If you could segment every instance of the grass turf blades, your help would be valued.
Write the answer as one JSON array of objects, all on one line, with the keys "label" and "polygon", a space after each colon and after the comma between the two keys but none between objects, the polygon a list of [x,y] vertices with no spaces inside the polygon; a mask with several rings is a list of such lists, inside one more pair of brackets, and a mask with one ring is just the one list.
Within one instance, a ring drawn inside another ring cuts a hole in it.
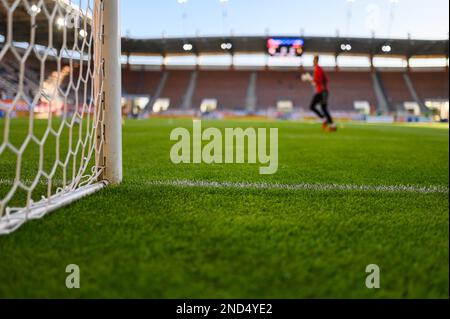
[{"label": "grass turf blades", "polygon": [[[177,187],[169,182],[181,180],[217,183],[330,184],[343,185],[436,187],[448,189],[448,129],[394,125],[369,125],[347,124],[336,134],[322,133],[318,125],[287,122],[203,121],[204,127],[279,127],[279,172],[272,176],[260,176],[256,165],[173,165],[169,159],[171,129],[181,126],[191,128],[192,120],[151,120],[147,121],[127,121],[124,127],[124,161],[125,183],[119,187],[111,187],[56,212],[39,221],[30,222],[15,234],[0,238],[0,297],[65,297],[211,298],[448,298],[448,193],[384,192],[368,189],[257,189],[245,187]],[[365,267],[373,262],[381,267],[381,290],[370,290],[365,287]],[[68,290],[65,286],[65,266],[75,263],[81,267],[81,290]],[[20,132],[28,126],[23,122],[16,126],[11,138],[20,144]],[[1,177],[8,175],[6,162],[0,160]],[[168,185],[156,185],[154,181],[168,181]],[[37,129],[47,124],[37,122]]]}]

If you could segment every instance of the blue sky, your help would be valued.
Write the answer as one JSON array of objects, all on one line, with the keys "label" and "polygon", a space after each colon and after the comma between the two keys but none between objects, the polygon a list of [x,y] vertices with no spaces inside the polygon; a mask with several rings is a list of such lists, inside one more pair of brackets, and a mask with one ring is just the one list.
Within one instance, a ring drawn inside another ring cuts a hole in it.
[{"label": "blue sky", "polygon": [[[200,36],[231,34],[232,30],[235,35],[263,35],[269,30],[270,34],[297,35],[303,29],[305,35],[317,35],[334,36],[339,28],[341,36],[370,36],[374,28],[376,37],[406,38],[409,32],[413,38],[434,39],[448,39],[449,23],[449,0],[396,0],[395,11],[391,10],[392,5],[390,0],[355,0],[352,4],[352,18],[348,24],[349,4],[344,0],[230,0],[225,5],[218,0],[190,0],[181,6],[176,0],[122,0],[122,33],[141,38],[161,37],[163,33],[168,37],[192,35],[202,35]],[[226,19],[223,13],[227,12]]]}]

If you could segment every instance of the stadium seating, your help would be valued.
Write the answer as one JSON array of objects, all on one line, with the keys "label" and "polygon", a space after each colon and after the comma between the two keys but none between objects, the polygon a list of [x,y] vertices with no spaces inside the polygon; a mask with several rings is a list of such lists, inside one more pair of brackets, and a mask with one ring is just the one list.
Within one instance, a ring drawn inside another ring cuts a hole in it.
[{"label": "stadium seating", "polygon": [[[9,54],[6,59],[0,63],[0,72],[1,76],[0,83],[0,90],[5,94],[7,98],[14,98],[16,94],[16,89],[19,83],[20,66],[18,61]],[[23,92],[27,97],[31,99],[39,90],[39,72],[34,70],[36,69],[32,66],[27,66],[27,71],[24,75],[23,87]]]},{"label": "stadium seating", "polygon": [[[217,99],[219,109],[237,110],[245,108],[251,72],[256,72],[256,104],[258,109],[265,109],[276,106],[278,101],[283,100],[292,101],[295,107],[307,110],[313,93],[313,87],[300,79],[301,71],[257,70],[253,71],[227,70],[199,70],[192,102],[192,108],[198,108],[203,100],[208,98]],[[354,101],[368,101],[374,110],[377,104],[370,71],[328,70],[330,97],[330,108],[334,111],[354,111]],[[409,74],[413,85],[420,99],[424,100],[448,100],[448,71],[412,70]],[[154,97],[163,75],[163,71],[135,70],[124,68],[122,80],[123,84],[123,94],[128,95],[146,95]],[[161,91],[160,98],[170,98],[170,109],[181,109],[193,70],[167,70],[168,74],[167,80]],[[414,101],[406,85],[403,72],[383,70],[379,72],[381,80],[390,104],[399,107],[403,102]],[[12,97],[19,78],[19,72],[20,66],[11,59],[5,60],[0,64],[0,93],[8,98]],[[27,66],[30,71],[25,75],[25,85],[24,92],[39,92],[39,72],[35,72],[32,67]],[[50,62],[46,65],[45,78],[49,79],[56,66],[55,62]],[[75,83],[79,75],[79,67],[74,67],[72,76]],[[70,75],[67,75],[60,87],[65,90],[70,80]],[[69,104],[74,103],[75,97],[69,92]],[[31,59],[31,63],[37,63]]]},{"label": "stadium seating", "polygon": [[422,100],[437,99],[449,99],[449,76],[448,70],[444,72],[420,71],[412,71],[410,74],[411,79],[419,96]]},{"label": "stadium seating", "polygon": [[300,80],[301,72],[285,71],[259,71],[257,77],[257,102],[258,108],[263,108],[274,107],[277,105],[277,101],[284,100],[288,100],[292,101],[295,107],[309,108],[309,103],[314,90],[311,85]]},{"label": "stadium seating", "polygon": [[161,79],[162,74],[161,72],[151,71],[137,70],[139,71],[131,70],[124,70],[122,79],[123,93],[131,95],[146,95],[153,96],[159,83]]},{"label": "stadium seating", "polygon": [[376,98],[374,93],[372,80],[370,72],[366,71],[356,72],[358,71],[337,71],[333,72],[328,72],[330,95],[330,107],[332,110],[347,111],[354,111],[354,101],[367,101],[371,106],[376,107]]},{"label": "stadium seating", "polygon": [[[200,70],[198,76],[193,101],[193,108],[199,107],[203,99],[213,98],[218,100],[219,109],[241,109],[245,108],[250,75],[251,71],[207,70]],[[291,100],[295,106],[307,110],[314,91],[309,83],[302,82],[300,78],[301,72],[297,71],[255,71],[257,75],[256,85],[257,109],[265,109],[271,107],[276,107],[278,100]],[[346,111],[354,111],[354,101],[368,101],[372,106],[376,106],[376,99],[373,90],[372,80],[369,72],[337,71],[328,71],[330,92],[330,106],[333,110]],[[161,79],[162,71],[133,71],[124,69],[123,76],[124,94],[145,94],[152,95]],[[171,99],[171,109],[180,109],[192,72],[188,70],[168,70],[169,76],[160,97]]]},{"label": "stadium seating", "polygon": [[[81,80],[88,78],[87,73],[89,71],[85,65],[82,71],[82,78],[80,78],[80,73],[81,69],[78,63],[73,63],[71,69],[69,66],[69,60],[62,58],[59,69],[56,59],[50,56],[47,59],[43,68],[41,68],[41,62],[33,53],[29,55],[24,66],[26,69],[23,79],[23,88],[20,97],[17,96],[17,87],[19,86],[21,65],[15,56],[8,52],[5,57],[0,63],[0,98],[10,102],[17,97],[21,102],[16,104],[15,111],[28,111],[29,107],[33,106],[36,113],[46,113],[49,109],[49,105],[45,102],[52,96],[58,96],[60,100],[60,105],[54,104],[55,109],[61,110],[67,101],[66,108],[69,113],[76,111],[76,104],[79,109],[82,105],[83,96],[85,92],[83,88],[76,90],[75,86],[86,87],[86,95],[89,101],[91,94],[91,85],[90,81],[85,83]],[[75,91],[78,91],[78,100],[76,97]],[[43,77],[41,82],[41,69]],[[35,104],[31,104],[34,100]]]},{"label": "stadium seating", "polygon": [[404,78],[404,72],[381,72],[380,74],[384,87],[386,93],[388,98],[388,102],[396,109],[401,109],[400,106],[402,106],[404,102],[410,102],[414,100],[407,88]]},{"label": "stadium seating", "polygon": [[169,74],[167,81],[160,97],[163,98],[170,98],[170,109],[180,109],[182,105],[184,96],[185,96],[192,72],[193,71],[183,71],[171,70]]},{"label": "stadium seating", "polygon": [[207,99],[209,98],[218,100],[218,109],[241,109],[245,108],[245,101],[249,82],[250,72],[246,71],[210,71],[204,70],[199,72],[196,89],[193,100],[193,106],[200,106],[203,99]]}]

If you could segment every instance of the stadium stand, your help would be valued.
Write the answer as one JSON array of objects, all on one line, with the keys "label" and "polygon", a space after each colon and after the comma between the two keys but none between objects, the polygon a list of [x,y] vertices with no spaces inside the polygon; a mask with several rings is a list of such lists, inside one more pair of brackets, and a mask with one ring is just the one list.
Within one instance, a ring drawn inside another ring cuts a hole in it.
[{"label": "stadium stand", "polygon": [[[19,84],[20,72],[20,65],[18,61],[14,57],[9,55],[7,59],[6,59],[0,63],[0,88],[8,98],[14,98],[16,94],[17,86]],[[36,84],[39,83],[39,72],[37,72],[33,66],[28,66],[27,71],[24,75],[24,81],[23,83],[24,87],[23,92],[31,99],[39,90],[39,86]]]},{"label": "stadium stand", "polygon": [[[406,102],[413,102],[417,104],[424,115],[428,112],[425,102],[429,99],[436,99],[445,103],[448,98],[448,71],[443,70],[444,65],[427,66],[419,72],[413,67],[410,72],[390,66],[387,60],[401,57],[405,61],[409,58],[441,58],[448,57],[448,40],[393,39],[377,38],[347,38],[346,43],[351,44],[351,54],[342,50],[342,37],[301,37],[306,49],[303,61],[303,70],[296,67],[291,61],[285,64],[271,64],[269,59],[262,63],[260,57],[274,55],[267,47],[269,36],[231,36],[225,40],[233,47],[228,53],[233,56],[243,55],[246,59],[255,54],[256,65],[220,65],[215,69],[210,65],[203,65],[197,59],[195,63],[189,62],[185,65],[176,64],[177,71],[173,70],[174,66],[167,62],[142,68],[146,70],[157,68],[161,71],[140,71],[156,77],[151,90],[140,88],[142,82],[137,74],[124,74],[125,82],[134,82],[136,84],[124,83],[124,93],[149,94],[156,92],[156,97],[169,98],[172,102],[169,109],[189,109],[197,112],[203,99],[217,99],[219,109],[238,110],[244,109],[248,112],[260,111],[276,107],[279,101],[291,102],[295,109],[301,111],[308,111],[313,91],[310,85],[300,80],[301,73],[312,71],[312,65],[308,60],[313,54],[335,56],[339,66],[330,66],[327,71],[330,81],[330,110],[341,111],[343,115],[362,115],[360,110],[369,110],[371,114],[393,116],[406,110],[402,106]],[[195,59],[207,56],[224,56],[224,37],[192,37],[141,39],[135,39],[126,37],[122,39],[122,54],[129,56],[157,56],[164,57],[181,56]],[[355,65],[339,60],[339,56],[346,56],[350,59],[355,56]],[[384,57],[388,59],[377,64],[374,59]],[[368,64],[358,62],[357,58],[367,59]],[[389,43],[389,54],[382,49]],[[160,93],[161,85],[157,85],[158,81],[166,85]],[[165,72],[168,72],[167,83],[163,80]],[[131,68],[140,68],[134,64]]]},{"label": "stadium stand", "polygon": [[[217,99],[219,110],[251,110],[255,107],[260,110],[276,107],[279,101],[291,101],[295,108],[307,111],[313,92],[312,86],[300,80],[302,72],[311,72],[310,68],[305,70],[287,69],[249,68],[245,70],[227,69],[198,69],[194,71],[195,67],[159,68],[149,68],[137,65],[123,65],[122,85],[124,96],[143,95],[151,97],[147,107],[151,107],[157,98],[169,98],[171,110],[192,109],[197,110],[204,99]],[[355,101],[366,101],[370,104],[372,112],[389,113],[402,110],[401,104],[416,101],[424,112],[428,111],[423,103],[428,100],[448,101],[448,69],[413,69],[406,71],[379,69],[371,71],[366,68],[357,69],[329,68],[327,74],[329,78],[330,100],[330,109],[334,111],[355,112]],[[9,53],[0,63],[0,92],[3,99],[13,99],[19,81],[20,67],[19,61]],[[64,99],[67,94],[67,106],[74,109],[82,98],[74,96],[75,89],[68,86],[69,83],[77,83],[80,78],[80,66],[74,64],[66,74],[63,69],[68,65],[68,60],[62,58],[60,69],[62,75],[59,96]],[[40,94],[45,97],[46,90],[40,86],[40,62],[33,53],[27,60],[26,71],[24,78],[24,92],[31,97]],[[44,83],[50,84],[58,80],[52,78],[52,73],[58,69],[55,58],[49,58],[44,69]],[[437,47],[429,54],[435,54],[443,50]],[[81,78],[85,78],[87,69],[84,68]],[[24,49],[18,49],[22,54]]]},{"label": "stadium stand", "polygon": [[181,109],[183,101],[188,86],[192,71],[173,70],[169,72],[168,78],[160,97],[163,98],[170,98],[170,108],[175,109]]},{"label": "stadium stand", "polygon": [[203,99],[207,99],[209,98],[218,100],[218,109],[241,109],[245,108],[245,100],[249,82],[250,72],[246,71],[216,71],[204,70],[199,72],[196,89],[193,100],[193,106],[199,106]]},{"label": "stadium stand", "polygon": [[[199,73],[192,104],[192,108],[198,108],[203,100],[208,98],[217,99],[219,108],[233,110],[246,108],[246,96],[252,71],[211,70],[203,70]],[[256,87],[257,109],[265,109],[276,106],[278,101],[285,100],[292,101],[295,107],[307,110],[313,93],[313,88],[308,84],[300,80],[301,71],[287,71],[261,70],[256,72]],[[350,112],[355,111],[354,106],[355,101],[368,101],[372,109],[376,109],[377,102],[374,91],[372,78],[370,71],[356,71],[328,70],[330,97],[330,106],[333,110]],[[163,73],[159,71],[133,71],[124,69],[124,94],[153,95],[161,80]],[[181,109],[193,70],[169,70],[167,81],[159,97],[171,99],[170,109]],[[404,82],[403,73],[399,72],[380,72],[381,78],[391,102],[397,104],[413,100]],[[441,93],[432,92],[428,83],[418,87],[429,92],[423,96],[438,98],[445,94],[445,83],[439,82],[443,79],[437,79],[439,88],[432,89]],[[420,73],[417,81],[422,81],[421,75],[425,80],[429,79],[427,73]]]},{"label": "stadium stand", "polygon": [[386,92],[389,104],[396,110],[401,110],[404,102],[410,102],[414,100],[407,88],[404,77],[404,72],[387,72],[381,72],[381,79],[384,85],[385,91]]},{"label": "stadium stand", "polygon": [[[41,74],[41,62],[34,53],[30,53],[23,67],[26,71],[23,75],[23,86],[22,95],[17,96],[17,88],[20,82],[21,65],[19,61],[12,53],[8,53],[0,63],[0,87],[1,99],[10,102],[15,99],[21,100],[15,107],[15,111],[28,111],[30,107],[34,108],[35,112],[46,114],[50,107],[48,101],[53,100],[52,110],[59,111],[66,106],[69,112],[75,112],[76,106],[81,109],[84,90],[78,90],[78,96],[74,95],[77,90],[73,87],[86,85],[86,95],[89,100],[92,87],[89,80],[85,84],[82,80],[88,78],[88,71],[86,63],[82,69],[78,63],[72,62],[72,68],[68,59],[62,58],[58,68],[58,63],[55,57],[49,56],[46,60]],[[19,55],[26,54],[22,48],[16,48]],[[57,104],[54,99],[59,99]],[[43,78],[41,84],[41,75]],[[72,86],[70,83],[72,78]]]},{"label": "stadium stand", "polygon": [[123,90],[125,94],[143,94],[153,96],[161,79],[162,73],[160,72],[140,70],[126,70],[123,72],[122,83]]},{"label": "stadium stand", "polygon": [[330,105],[332,109],[342,111],[354,111],[354,101],[367,101],[372,107],[376,107],[376,98],[374,93],[371,75],[369,72],[365,71],[358,72],[354,71],[338,71],[334,72],[328,72],[330,95]]},{"label": "stadium stand", "polygon": [[276,107],[278,100],[289,100],[293,102],[294,106],[303,108],[305,109],[309,107],[309,101],[313,93],[313,87],[307,83],[301,81],[300,77],[301,73],[293,71],[259,71],[257,77],[257,83],[256,87],[257,97],[257,104],[258,108]]},{"label": "stadium stand", "polygon": [[[300,80],[301,71],[286,71],[264,70],[253,71],[227,70],[199,70],[191,108],[198,109],[203,99],[213,98],[218,100],[219,109],[237,110],[246,108],[247,91],[249,86],[251,73],[256,73],[256,104],[258,109],[265,109],[276,106],[278,101],[283,100],[292,101],[295,107],[307,110],[313,91],[310,85]],[[337,111],[354,111],[354,101],[368,101],[374,111],[377,104],[371,73],[367,71],[328,70],[330,97],[330,109]],[[409,74],[413,85],[421,101],[430,100],[448,100],[448,71],[421,71],[413,70]],[[164,71],[132,70],[123,68],[123,93],[131,95],[143,95],[154,96],[163,77]],[[404,72],[394,71],[378,71],[379,75],[389,103],[393,110],[401,110],[400,105],[406,102],[414,101],[405,83]],[[167,70],[168,75],[159,97],[170,99],[170,109],[181,109],[193,70]],[[20,66],[14,59],[9,59],[0,64],[0,90],[4,98],[13,98],[15,88],[19,80]],[[32,67],[28,67],[24,80],[25,90],[31,97],[43,89],[38,86],[40,76],[38,72],[34,72]],[[70,76],[78,80],[80,70],[79,66],[73,68],[73,74],[65,74],[61,87],[66,91]],[[51,73],[56,69],[56,65],[53,61],[47,67],[44,75],[47,80],[51,79]],[[68,100],[69,104],[76,104],[76,98],[69,89]]]},{"label": "stadium stand", "polygon": [[423,100],[444,99],[449,100],[449,75],[448,70],[435,72],[431,71],[414,71],[410,72],[410,77],[420,98]]}]

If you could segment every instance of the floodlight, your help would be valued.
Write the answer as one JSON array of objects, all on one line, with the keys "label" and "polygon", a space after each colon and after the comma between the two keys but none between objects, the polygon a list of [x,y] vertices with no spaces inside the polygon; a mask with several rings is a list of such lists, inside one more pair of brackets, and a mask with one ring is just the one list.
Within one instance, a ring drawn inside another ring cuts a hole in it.
[{"label": "floodlight", "polygon": [[234,46],[230,43],[225,43],[225,42],[221,44],[221,49],[224,50],[229,50]]},{"label": "floodlight", "polygon": [[37,14],[41,12],[40,6],[39,8],[36,4],[33,4],[30,8],[30,12],[33,14]]},{"label": "floodlight", "polygon": [[57,26],[61,28],[65,26],[66,22],[65,23],[65,19],[64,17],[61,17],[57,18],[56,22]]},{"label": "floodlight", "polygon": [[392,51],[392,47],[388,44],[389,45],[383,45],[382,47],[382,51],[386,53],[388,53]]},{"label": "floodlight", "polygon": [[341,44],[340,48],[341,48],[342,51],[351,51],[352,47],[350,44]]},{"label": "floodlight", "polygon": [[193,49],[193,45],[189,43],[187,43],[183,45],[183,50],[186,51],[191,51]]},{"label": "floodlight", "polygon": [[84,30],[82,29],[79,31],[79,35],[83,38],[85,38],[87,36],[87,32]]}]

